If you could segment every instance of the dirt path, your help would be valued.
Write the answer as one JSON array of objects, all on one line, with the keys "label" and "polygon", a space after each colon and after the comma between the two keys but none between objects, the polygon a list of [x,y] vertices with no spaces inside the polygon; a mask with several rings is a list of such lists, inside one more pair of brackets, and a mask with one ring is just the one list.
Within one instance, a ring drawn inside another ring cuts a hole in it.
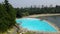
[{"label": "dirt path", "polygon": [[34,17],[45,16],[49,16],[60,15],[60,14],[38,14],[34,15],[30,15],[25,17]]}]

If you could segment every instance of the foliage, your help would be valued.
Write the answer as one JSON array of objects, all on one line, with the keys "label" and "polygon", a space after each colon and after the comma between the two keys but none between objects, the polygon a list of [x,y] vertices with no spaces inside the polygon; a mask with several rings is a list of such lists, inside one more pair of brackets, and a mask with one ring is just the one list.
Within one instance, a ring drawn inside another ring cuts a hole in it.
[{"label": "foliage", "polygon": [[8,0],[5,0],[4,4],[0,4],[0,32],[4,32],[13,27],[16,23],[15,21],[16,17],[16,12],[12,6],[10,6],[12,5],[8,3]]},{"label": "foliage", "polygon": [[50,13],[48,14],[55,13],[60,13],[60,6],[56,5],[56,7],[51,7],[53,6],[47,7],[48,6],[44,7],[43,4],[41,8],[39,7],[34,6],[36,7],[34,7],[30,6],[32,7],[28,7],[22,8],[24,7],[18,8],[14,8],[18,10],[17,11],[18,16],[17,14],[18,18],[20,16],[25,16],[21,14],[24,13],[25,15],[26,11],[29,15],[38,14],[45,14]]}]

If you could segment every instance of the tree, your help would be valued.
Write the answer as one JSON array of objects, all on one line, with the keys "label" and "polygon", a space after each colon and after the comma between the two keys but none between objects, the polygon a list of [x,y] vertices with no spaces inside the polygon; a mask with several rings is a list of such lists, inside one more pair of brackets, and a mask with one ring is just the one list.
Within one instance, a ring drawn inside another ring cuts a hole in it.
[{"label": "tree", "polygon": [[16,23],[15,21],[16,17],[16,12],[14,8],[13,8],[11,4],[8,3],[8,0],[5,0],[4,4],[0,4],[0,32],[4,32],[13,27]]}]

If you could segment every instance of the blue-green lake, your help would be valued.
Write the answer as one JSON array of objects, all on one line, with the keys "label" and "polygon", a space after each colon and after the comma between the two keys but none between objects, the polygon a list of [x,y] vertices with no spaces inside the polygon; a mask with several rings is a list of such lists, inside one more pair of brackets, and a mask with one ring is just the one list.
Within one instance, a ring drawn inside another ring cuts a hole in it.
[{"label": "blue-green lake", "polygon": [[16,22],[20,24],[20,26],[29,30],[35,31],[48,32],[57,32],[57,30],[49,24],[48,23],[47,21],[35,18],[19,18],[21,19],[16,19]]}]

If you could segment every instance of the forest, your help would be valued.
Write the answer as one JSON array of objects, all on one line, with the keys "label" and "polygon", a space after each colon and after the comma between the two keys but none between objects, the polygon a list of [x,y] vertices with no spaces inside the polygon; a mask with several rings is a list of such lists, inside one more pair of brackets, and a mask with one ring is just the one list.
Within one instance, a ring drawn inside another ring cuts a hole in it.
[{"label": "forest", "polygon": [[19,8],[15,8],[15,9],[17,12],[16,17],[19,18],[25,16],[37,14],[51,14],[60,13],[60,6],[58,5],[57,5],[54,7],[50,6],[50,7],[45,6],[47,7],[42,6],[41,8],[39,7],[33,6],[35,7],[30,6],[32,7],[26,7],[22,8],[24,7]]}]

